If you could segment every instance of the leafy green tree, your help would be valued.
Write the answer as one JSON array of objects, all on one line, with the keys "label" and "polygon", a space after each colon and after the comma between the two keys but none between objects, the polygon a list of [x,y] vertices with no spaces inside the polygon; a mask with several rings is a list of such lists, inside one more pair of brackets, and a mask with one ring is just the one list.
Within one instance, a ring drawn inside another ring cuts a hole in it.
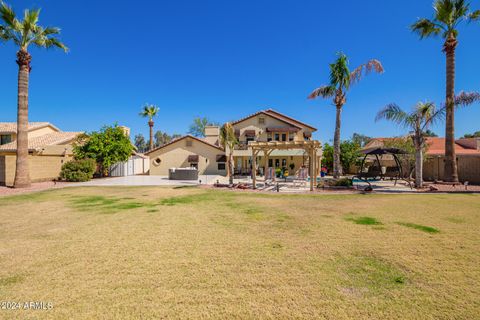
[{"label": "leafy green tree", "polygon": [[141,116],[149,119],[148,123],[150,131],[149,148],[151,150],[152,150],[154,146],[153,141],[153,131],[154,123],[153,118],[158,114],[159,110],[160,109],[156,106],[151,104],[145,104],[143,108],[139,115]]},{"label": "leafy green tree", "polygon": [[25,10],[23,20],[18,19],[16,14],[11,7],[0,1],[0,41],[12,41],[19,50],[16,52],[18,69],[17,120],[17,135],[16,166],[14,184],[14,188],[22,188],[30,186],[31,182],[30,180],[28,158],[28,117],[29,77],[31,70],[31,62],[32,58],[28,50],[31,45],[41,48],[60,48],[66,52],[68,49],[57,37],[60,33],[60,29],[55,27],[43,27],[38,24],[40,13],[40,9],[32,10]]},{"label": "leafy green tree", "polygon": [[182,135],[177,134],[169,135],[168,133],[157,130],[155,134],[155,147],[158,147],[166,144],[170,142],[175,139],[179,138]]},{"label": "leafy green tree", "polygon": [[75,159],[94,159],[99,166],[101,175],[106,176],[111,165],[120,162],[126,162],[132,154],[134,150],[133,146],[122,128],[116,125],[113,126],[105,126],[100,131],[94,132],[80,136],[74,144],[73,150]]},{"label": "leafy green tree", "polygon": [[[341,155],[341,163],[342,167],[348,170],[354,165],[358,163],[361,156],[361,149],[360,145],[356,142],[352,140],[342,141],[340,145]],[[326,143],[323,147],[322,166],[325,166],[330,172],[333,168],[333,161],[334,147]]]},{"label": "leafy green tree", "polygon": [[134,138],[134,144],[139,152],[145,152],[147,149],[147,144],[143,135],[141,134],[136,134]]},{"label": "leafy green tree", "polygon": [[372,138],[368,136],[362,134],[354,133],[353,134],[351,140],[355,143],[361,147],[364,147]]},{"label": "leafy green tree", "polygon": [[462,137],[465,138],[475,138],[480,137],[480,131],[477,131],[472,134],[466,134]]},{"label": "leafy green tree", "polygon": [[351,72],[349,68],[349,62],[347,56],[340,52],[336,61],[330,65],[330,82],[328,85],[324,85],[314,90],[308,97],[310,99],[315,99],[319,97],[326,98],[333,98],[333,103],[336,108],[336,121],[334,138],[333,171],[334,178],[338,178],[342,175],[340,139],[341,117],[342,108],[346,102],[346,95],[352,85],[358,82],[366,75],[374,71],[378,73],[383,73],[384,70],[382,64],[377,60],[371,60],[366,63],[361,65]]},{"label": "leafy green tree", "polygon": [[205,117],[201,118],[202,117],[198,117],[194,118],[193,123],[190,125],[188,133],[196,137],[205,137],[205,127],[208,126],[218,125],[218,123],[212,121]]},{"label": "leafy green tree", "polygon": [[455,152],[455,143],[454,114],[455,108],[454,104],[455,94],[455,52],[458,42],[457,37],[459,32],[457,27],[463,22],[469,22],[478,21],[480,17],[480,10],[470,12],[470,4],[463,0],[435,0],[433,7],[434,9],[434,15],[432,19],[421,18],[411,26],[412,31],[417,33],[421,39],[434,36],[441,36],[444,41],[443,46],[443,51],[446,55],[446,118],[445,147],[444,180],[450,182],[458,182],[457,162]]},{"label": "leafy green tree", "polygon": [[[235,147],[239,142],[235,134],[235,130],[233,126],[229,121],[221,127],[220,132],[220,142],[222,146],[228,154],[227,165],[228,171],[227,169],[227,174],[229,178],[229,185],[233,185],[234,168],[234,164],[233,153]],[[255,168],[252,169],[255,170]]]},{"label": "leafy green tree", "polygon": [[429,129],[427,129],[424,134],[424,136],[429,137],[438,137],[438,135],[436,133]]}]

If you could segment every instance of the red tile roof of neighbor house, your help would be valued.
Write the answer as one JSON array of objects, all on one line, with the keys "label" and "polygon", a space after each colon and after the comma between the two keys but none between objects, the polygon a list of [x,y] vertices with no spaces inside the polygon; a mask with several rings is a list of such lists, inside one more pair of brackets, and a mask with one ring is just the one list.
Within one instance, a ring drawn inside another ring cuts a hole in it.
[{"label": "red tile roof of neighbor house", "polygon": [[[459,139],[455,141],[455,153],[458,155],[480,155],[480,150],[479,148],[480,144],[480,140],[476,138],[465,138],[463,139]],[[445,138],[433,137],[427,137],[427,143],[428,147],[426,153],[428,155],[445,155]],[[367,148],[367,145],[375,141],[379,141],[381,142],[398,139],[399,138],[374,138],[364,147]]]}]

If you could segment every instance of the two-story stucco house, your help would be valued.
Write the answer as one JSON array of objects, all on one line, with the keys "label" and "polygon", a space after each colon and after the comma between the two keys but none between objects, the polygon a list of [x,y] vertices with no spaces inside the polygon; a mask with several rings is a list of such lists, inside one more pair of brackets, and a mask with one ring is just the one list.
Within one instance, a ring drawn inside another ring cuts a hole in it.
[{"label": "two-story stucco house", "polygon": [[[199,138],[187,135],[177,139],[165,145],[152,150],[146,153],[150,158],[150,175],[168,175],[169,168],[197,167],[200,174],[226,175],[226,154],[219,142],[220,127],[210,126],[205,129],[205,138]],[[317,128],[273,110],[269,109],[257,112],[242,119],[232,122],[239,144],[233,152],[235,172],[238,175],[250,175],[252,170],[252,153],[248,147],[249,142],[254,141],[262,142],[275,141],[299,141],[310,140]],[[285,168],[295,171],[302,166],[309,166],[308,157],[303,150],[276,150],[271,153],[268,159],[268,167]],[[259,153],[257,160],[259,173],[265,172],[263,154]]]},{"label": "two-story stucco house", "polygon": [[[71,159],[73,155],[72,150],[72,142],[82,132],[63,132],[55,126],[47,122],[30,122],[28,128],[28,139],[29,157],[30,177],[32,182],[45,181],[58,178],[63,163]],[[14,180],[16,164],[16,143],[17,127],[16,123],[10,122],[0,122],[0,185],[12,186]]]}]

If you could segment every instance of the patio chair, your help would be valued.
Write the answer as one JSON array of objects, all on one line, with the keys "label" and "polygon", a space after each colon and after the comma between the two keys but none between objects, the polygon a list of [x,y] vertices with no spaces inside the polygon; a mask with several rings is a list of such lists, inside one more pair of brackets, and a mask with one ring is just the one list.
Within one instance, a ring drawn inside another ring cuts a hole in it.
[{"label": "patio chair", "polygon": [[274,183],[276,181],[276,177],[275,168],[271,167],[268,167],[265,173],[265,185],[267,186]]},{"label": "patio chair", "polygon": [[296,173],[296,174],[293,181],[293,186],[296,187],[298,183],[299,186],[306,186],[307,181],[308,177],[308,169],[306,168],[300,168]]}]

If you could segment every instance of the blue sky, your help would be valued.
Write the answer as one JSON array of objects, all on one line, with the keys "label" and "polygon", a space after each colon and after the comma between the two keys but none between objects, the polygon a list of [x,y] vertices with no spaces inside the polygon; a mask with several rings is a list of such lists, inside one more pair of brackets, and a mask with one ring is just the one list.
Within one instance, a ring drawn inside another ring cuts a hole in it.
[{"label": "blue sky", "polygon": [[[9,0],[18,13],[28,7],[42,7],[41,24],[62,27],[62,40],[71,48],[70,52],[30,50],[33,56],[30,97],[30,121],[51,121],[64,130],[95,130],[105,124],[117,123],[131,127],[133,133],[149,133],[146,121],[137,115],[145,102],[156,103],[161,109],[155,128],[172,133],[185,133],[194,116],[204,116],[219,122],[237,119],[261,109],[272,108],[318,127],[315,138],[329,142],[333,137],[335,111],[328,100],[311,101],[306,99],[311,90],[328,81],[328,64],[334,60],[336,51],[344,51],[350,58],[352,68],[372,58],[381,59],[386,71],[383,75],[372,75],[351,89],[343,113],[342,138],[347,138],[356,132],[374,136],[393,136],[406,132],[386,122],[374,123],[375,113],[387,103],[394,102],[407,109],[420,100],[444,101],[445,65],[441,39],[419,40],[408,28],[418,17],[431,17],[432,1],[405,0],[401,3],[381,0],[357,1],[310,1],[254,0],[231,1],[211,0],[139,1],[105,0],[99,1]],[[480,23],[461,26],[457,56],[457,90],[480,90],[480,72]],[[0,121],[15,121],[17,73],[14,46],[0,44]],[[474,105],[456,113],[456,136],[479,130],[480,105]],[[444,124],[432,129],[443,136]],[[480,1],[472,1],[472,8],[480,9]]]}]

